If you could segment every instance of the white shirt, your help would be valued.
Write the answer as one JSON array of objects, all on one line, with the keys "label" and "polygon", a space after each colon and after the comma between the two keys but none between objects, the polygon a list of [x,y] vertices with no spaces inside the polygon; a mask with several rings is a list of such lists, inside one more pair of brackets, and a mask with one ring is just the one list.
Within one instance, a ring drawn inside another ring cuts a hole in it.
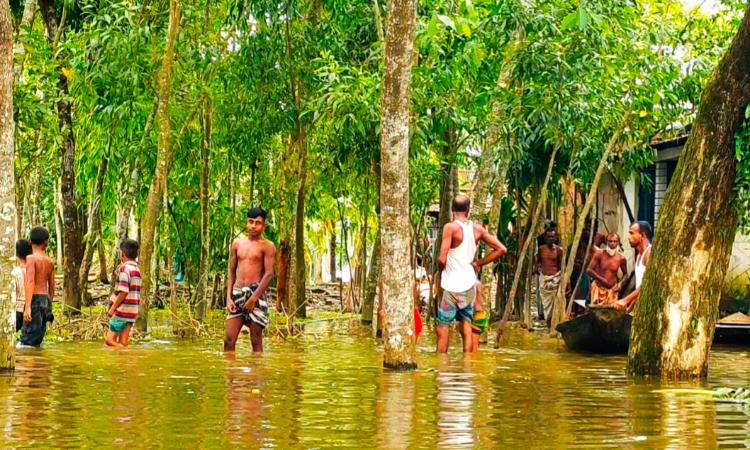
[{"label": "white shirt", "polygon": [[441,287],[449,292],[458,293],[464,292],[470,290],[477,283],[477,276],[472,265],[477,247],[474,232],[474,226],[472,220],[466,223],[456,220],[463,230],[463,238],[461,244],[457,247],[449,250],[447,257],[446,266],[442,273],[441,282]]}]

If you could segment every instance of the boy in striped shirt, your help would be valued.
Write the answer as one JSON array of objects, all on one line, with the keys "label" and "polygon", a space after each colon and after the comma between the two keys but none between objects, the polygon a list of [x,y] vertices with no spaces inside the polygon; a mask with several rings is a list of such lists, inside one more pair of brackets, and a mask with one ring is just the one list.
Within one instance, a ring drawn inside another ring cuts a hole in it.
[{"label": "boy in striped shirt", "polygon": [[139,245],[136,241],[128,239],[122,242],[120,246],[122,262],[120,267],[119,276],[115,292],[115,296],[108,313],[110,317],[109,328],[105,341],[108,346],[115,347],[124,347],[128,345],[130,330],[138,315],[142,279],[140,269],[137,261]]}]

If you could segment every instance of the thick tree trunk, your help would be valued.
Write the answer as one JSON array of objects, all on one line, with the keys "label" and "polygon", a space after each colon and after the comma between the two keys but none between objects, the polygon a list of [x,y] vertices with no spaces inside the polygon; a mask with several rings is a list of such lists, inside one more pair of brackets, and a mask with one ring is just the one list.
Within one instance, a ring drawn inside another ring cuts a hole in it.
[{"label": "thick tree trunk", "polygon": [[382,98],[382,122],[381,141],[382,177],[380,193],[381,205],[381,242],[382,272],[389,275],[383,281],[381,296],[385,313],[385,321],[383,329],[384,347],[384,367],[399,370],[412,370],[416,368],[412,292],[411,286],[412,276],[409,270],[410,241],[408,229],[402,223],[409,218],[409,157],[410,91],[411,73],[414,50],[416,4],[415,0],[389,0]]},{"label": "thick tree trunk", "polygon": [[[68,78],[62,70],[61,62],[57,85],[59,98],[57,103],[58,121],[60,132],[63,136],[62,149],[61,180],[61,188],[63,203],[64,241],[63,296],[65,303],[69,308],[65,313],[76,314],[80,311],[80,291],[79,278],[80,268],[83,252],[80,226],[77,207],[77,200],[75,178],[75,168],[76,146],[74,138],[72,115],[72,104],[69,99]],[[40,8],[45,23],[48,41],[55,47],[60,32],[55,14],[54,0],[39,0]]]},{"label": "thick tree trunk", "polygon": [[87,237],[85,244],[85,249],[79,275],[81,295],[80,304],[87,305],[85,299],[87,295],[89,274],[93,261],[94,252],[98,243],[101,238],[100,232],[101,226],[101,199],[107,172],[109,157],[109,152],[112,140],[111,132],[110,134],[106,150],[99,166],[95,183],[90,194],[89,208],[88,209],[89,221]]},{"label": "thick tree trunk", "polygon": [[629,372],[635,375],[657,375],[669,379],[706,378],[708,370],[708,357],[718,313],[719,300],[737,227],[737,214],[732,197],[736,177],[735,136],[744,120],[746,107],[750,100],[750,9],[748,8],[732,44],[713,73],[702,96],[698,113],[688,141],[684,148],[673,180],[666,193],[659,219],[655,244],[635,311],[629,355]]},{"label": "thick tree trunk", "polygon": [[152,290],[156,280],[152,280],[152,260],[155,244],[154,239],[156,224],[159,213],[162,196],[174,158],[174,150],[171,144],[171,132],[169,112],[169,107],[171,96],[172,67],[174,56],[174,48],[179,29],[181,6],[178,0],[171,0],[169,28],[162,67],[159,76],[159,103],[158,108],[159,138],[156,170],[149,191],[145,213],[142,223],[141,250],[141,271],[144,275],[139,316],[136,322],[136,328],[143,331],[147,331],[148,313],[151,300]]},{"label": "thick tree trunk", "polygon": [[298,185],[295,219],[295,267],[294,275],[295,295],[294,302],[296,310],[296,317],[301,318],[306,318],[306,278],[307,266],[305,258],[305,198],[306,194],[307,160],[307,153],[304,132],[300,127],[298,130],[297,145],[299,146],[299,159]]},{"label": "thick tree trunk", "polygon": [[289,310],[289,278],[291,262],[291,245],[288,238],[282,238],[279,245],[279,256],[277,260],[276,272],[277,290],[276,288],[277,300],[277,310],[290,314],[294,312]]},{"label": "thick tree trunk", "polygon": [[98,230],[98,234],[99,238],[97,245],[97,250],[100,268],[99,281],[102,283],[109,283],[109,275],[105,249],[104,244],[102,228],[101,217],[101,211],[100,213],[100,217],[98,221],[99,226]]},{"label": "thick tree trunk", "polygon": [[137,193],[139,186],[142,166],[141,161],[141,155],[145,150],[145,146],[151,131],[157,112],[159,103],[157,99],[154,103],[151,111],[146,121],[139,147],[139,153],[136,157],[133,166],[125,195],[125,202],[117,218],[116,229],[116,234],[112,256],[113,262],[113,271],[111,277],[111,291],[113,292],[116,286],[117,272],[121,258],[119,246],[128,236],[128,229]]},{"label": "thick tree trunk", "polygon": [[209,192],[212,136],[212,129],[213,111],[210,100],[206,100],[204,112],[204,128],[201,143],[201,169],[200,192],[201,218],[201,240],[199,270],[199,283],[196,290],[195,318],[200,321],[205,318],[210,295],[209,259],[210,255],[210,225]]},{"label": "thick tree trunk", "polygon": [[541,198],[537,206],[534,211],[528,233],[524,241],[522,249],[519,253],[515,273],[510,292],[506,302],[502,318],[498,325],[496,335],[495,348],[499,348],[506,324],[512,311],[519,282],[522,275],[524,264],[524,260],[530,248],[531,244],[535,239],[535,231],[546,203],[548,195],[548,186],[559,147],[555,146],[549,162],[547,173],[541,189]]},{"label": "thick tree trunk", "polygon": [[584,228],[586,220],[592,208],[596,203],[599,182],[610,157],[616,147],[625,123],[622,122],[612,136],[599,163],[584,206],[578,218],[572,244],[567,256],[562,275],[551,321],[551,330],[554,334],[556,325],[563,321],[566,312],[565,303],[565,293],[570,282],[579,245],[581,236]]},{"label": "thick tree trunk", "polygon": [[0,213],[0,287],[0,358],[0,371],[14,370],[15,364],[15,306],[12,301],[10,290],[15,253],[14,242],[16,235],[15,183],[14,172],[14,134],[13,105],[13,30],[8,0],[0,0]]}]

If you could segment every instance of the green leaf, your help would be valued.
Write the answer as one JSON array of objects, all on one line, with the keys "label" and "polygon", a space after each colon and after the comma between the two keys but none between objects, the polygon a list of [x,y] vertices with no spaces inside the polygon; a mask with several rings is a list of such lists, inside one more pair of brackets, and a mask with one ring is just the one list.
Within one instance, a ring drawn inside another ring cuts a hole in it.
[{"label": "green leaf", "polygon": [[578,16],[578,12],[573,12],[564,18],[561,25],[561,29],[564,30],[570,29],[575,23],[577,20]]},{"label": "green leaf", "polygon": [[579,30],[583,31],[586,27],[588,23],[588,14],[585,9],[580,9],[579,11],[578,22],[578,26]]},{"label": "green leaf", "polygon": [[437,17],[433,17],[430,21],[427,27],[426,32],[426,36],[428,39],[432,39],[438,32],[439,31],[438,24],[439,24],[439,20]]},{"label": "green leaf", "polygon": [[653,96],[652,101],[654,105],[660,104],[662,98],[660,94],[661,93],[655,92]]},{"label": "green leaf", "polygon": [[475,11],[474,6],[472,0],[465,0],[465,3],[467,11],[472,18],[475,14]]},{"label": "green leaf", "polygon": [[460,23],[461,29],[462,34],[466,37],[469,38],[471,37],[471,29],[468,23],[464,20],[463,19]]},{"label": "green leaf", "polygon": [[454,30],[456,30],[456,28],[455,24],[451,18],[447,16],[443,15],[437,15],[437,18],[447,26]]},{"label": "green leaf", "polygon": [[747,105],[745,112],[745,119],[750,119],[750,104]]}]

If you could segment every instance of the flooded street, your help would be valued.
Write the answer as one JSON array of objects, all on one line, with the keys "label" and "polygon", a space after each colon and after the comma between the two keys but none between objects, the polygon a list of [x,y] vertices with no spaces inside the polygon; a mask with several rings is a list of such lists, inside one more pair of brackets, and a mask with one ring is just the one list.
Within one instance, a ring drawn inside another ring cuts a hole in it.
[{"label": "flooded street", "polygon": [[747,448],[750,411],[740,405],[720,404],[697,396],[666,396],[652,391],[667,387],[692,387],[747,386],[750,363],[746,350],[724,349],[714,350],[707,384],[667,384],[629,380],[624,373],[626,357],[583,356],[568,352],[557,340],[519,330],[513,332],[501,350],[482,349],[481,353],[464,358],[456,346],[446,358],[437,358],[428,329],[420,341],[419,372],[395,373],[382,370],[382,355],[375,340],[358,335],[317,341],[268,343],[263,357],[250,356],[248,336],[243,336],[235,359],[223,356],[219,341],[184,342],[180,341],[138,342],[131,348],[114,352],[99,343],[49,343],[40,351],[23,351],[18,357],[16,374],[0,378],[0,447],[9,448],[323,448],[429,449],[434,448]]}]

